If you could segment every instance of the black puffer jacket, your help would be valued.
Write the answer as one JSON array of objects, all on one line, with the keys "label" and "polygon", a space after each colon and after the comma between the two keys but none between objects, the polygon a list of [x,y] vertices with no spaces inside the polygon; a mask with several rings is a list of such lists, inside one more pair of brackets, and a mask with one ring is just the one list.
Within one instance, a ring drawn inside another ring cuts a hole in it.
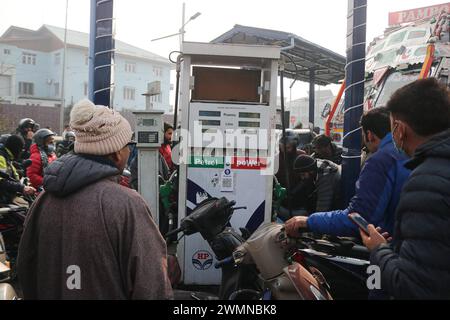
[{"label": "black puffer jacket", "polygon": [[417,150],[413,159],[406,166],[414,170],[404,187],[396,214],[396,224],[394,236],[395,242],[394,248],[384,245],[372,253],[372,263],[381,266],[382,282],[382,288],[396,299],[450,299],[450,129],[435,136]]}]

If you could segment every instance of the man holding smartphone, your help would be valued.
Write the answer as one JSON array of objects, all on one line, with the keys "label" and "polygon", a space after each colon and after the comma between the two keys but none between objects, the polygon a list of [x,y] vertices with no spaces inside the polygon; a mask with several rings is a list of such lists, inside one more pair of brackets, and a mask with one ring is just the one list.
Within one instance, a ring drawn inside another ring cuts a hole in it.
[{"label": "man holding smartphone", "polygon": [[361,236],[365,245],[372,251],[371,263],[381,268],[381,286],[384,291],[396,299],[450,299],[450,144],[450,92],[435,79],[428,79],[417,81],[397,91],[386,105],[391,114],[391,122],[393,138],[398,149],[412,158],[405,166],[413,170],[403,190],[397,210],[394,237],[396,242],[390,246],[372,224],[368,226],[369,236],[361,231]]},{"label": "man holding smartphone", "polygon": [[295,217],[286,222],[286,230],[289,236],[298,236],[298,229],[307,229],[312,232],[337,236],[359,236],[358,227],[349,219],[348,215],[354,212],[358,213],[370,223],[380,227],[386,232],[392,233],[394,228],[395,212],[398,203],[401,190],[410,173],[404,166],[406,156],[399,154],[394,146],[390,129],[389,113],[386,108],[381,107],[370,110],[361,117],[361,124],[363,132],[363,141],[373,155],[366,161],[356,185],[356,192],[347,208],[343,210],[315,213],[308,217]]}]

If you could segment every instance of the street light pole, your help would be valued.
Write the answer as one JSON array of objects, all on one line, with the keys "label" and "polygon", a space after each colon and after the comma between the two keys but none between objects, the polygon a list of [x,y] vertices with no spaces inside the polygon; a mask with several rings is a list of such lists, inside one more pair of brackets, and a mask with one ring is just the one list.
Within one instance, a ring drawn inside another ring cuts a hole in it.
[{"label": "street light pole", "polygon": [[182,22],[180,30],[179,29],[180,35],[180,51],[183,52],[184,33],[185,21],[185,4],[183,1],[182,8]]},{"label": "street light pole", "polygon": [[181,27],[177,33],[161,37],[150,40],[153,42],[154,41],[160,40],[179,35],[180,49],[181,52],[182,50],[182,44],[184,40],[184,35],[186,32],[184,28],[190,21],[194,20],[199,16],[202,14],[199,12],[196,13],[192,16],[185,22],[185,3],[183,3],[182,14],[182,23]]}]

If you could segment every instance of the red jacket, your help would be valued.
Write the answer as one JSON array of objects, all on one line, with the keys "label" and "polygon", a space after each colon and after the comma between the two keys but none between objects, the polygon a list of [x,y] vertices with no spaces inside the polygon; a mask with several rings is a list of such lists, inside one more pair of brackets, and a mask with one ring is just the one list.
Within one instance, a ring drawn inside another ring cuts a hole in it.
[{"label": "red jacket", "polygon": [[162,144],[159,150],[160,153],[164,158],[168,166],[171,171],[174,169],[174,165],[172,161],[172,157],[171,146],[168,144]]},{"label": "red jacket", "polygon": [[[32,165],[27,168],[27,176],[30,180],[32,186],[37,189],[42,186],[43,182],[43,165],[40,152],[38,146],[35,144],[33,144],[30,149],[31,154],[30,159],[32,161]],[[48,155],[48,165],[56,159],[55,153],[50,154],[52,155]]]}]

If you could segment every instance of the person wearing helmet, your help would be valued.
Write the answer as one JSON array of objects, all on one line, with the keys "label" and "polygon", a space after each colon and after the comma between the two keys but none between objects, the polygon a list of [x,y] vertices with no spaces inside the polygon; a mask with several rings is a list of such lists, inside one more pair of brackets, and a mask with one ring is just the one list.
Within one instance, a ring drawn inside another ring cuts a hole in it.
[{"label": "person wearing helmet", "polygon": [[[146,201],[135,191],[119,185],[118,181],[126,165],[130,152],[129,146],[134,144],[131,127],[127,120],[117,112],[105,106],[96,105],[86,99],[75,104],[70,114],[70,125],[75,130],[77,138],[74,147],[74,152],[56,160],[45,170],[44,191],[36,200],[28,213],[18,252],[17,273],[25,300],[120,300],[169,299],[173,296],[172,289],[167,273],[167,246],[154,221]],[[75,265],[79,276],[70,271]]]},{"label": "person wearing helmet", "polygon": [[58,143],[56,149],[56,154],[58,158],[62,157],[64,155],[72,151],[74,146],[74,143],[76,139],[75,133],[72,131],[67,131],[63,136],[64,140]]},{"label": "person wearing helmet", "polygon": [[34,143],[30,148],[31,154],[30,159],[32,160],[32,164],[27,170],[27,174],[33,187],[37,189],[41,187],[43,183],[43,179],[44,169],[52,162],[56,159],[54,140],[55,133],[48,129],[39,129],[33,137]]},{"label": "person wearing helmet", "polygon": [[34,133],[38,130],[39,125],[32,119],[28,118],[24,118],[19,121],[18,127],[15,134],[19,134],[24,140],[25,144],[24,143],[24,148],[20,159],[23,160],[27,159],[31,156],[30,150]]},{"label": "person wearing helmet", "polygon": [[24,147],[24,141],[22,137],[18,135],[3,135],[0,139],[2,143],[0,147],[0,202],[6,204],[12,203],[17,194],[20,193],[26,195],[30,195],[34,194],[36,190],[32,187],[24,185],[20,181],[18,170],[14,165],[14,161],[18,159]]}]

